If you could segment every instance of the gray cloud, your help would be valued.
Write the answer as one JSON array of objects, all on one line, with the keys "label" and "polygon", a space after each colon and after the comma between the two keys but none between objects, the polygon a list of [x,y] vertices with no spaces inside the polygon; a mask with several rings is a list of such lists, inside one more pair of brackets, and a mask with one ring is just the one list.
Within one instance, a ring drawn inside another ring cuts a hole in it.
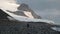
[{"label": "gray cloud", "polygon": [[16,8],[20,5],[16,4],[16,0],[0,0],[0,8],[2,8],[6,10],[12,10],[10,11],[18,10]]}]

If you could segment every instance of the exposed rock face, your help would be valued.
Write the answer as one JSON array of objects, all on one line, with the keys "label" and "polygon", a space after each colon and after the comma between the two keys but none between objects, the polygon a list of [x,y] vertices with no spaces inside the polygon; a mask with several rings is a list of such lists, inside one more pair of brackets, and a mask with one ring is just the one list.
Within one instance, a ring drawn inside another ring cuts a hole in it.
[{"label": "exposed rock face", "polygon": [[23,3],[16,9],[26,11],[30,9],[28,5],[24,3]]},{"label": "exposed rock face", "polygon": [[0,8],[0,19],[8,19],[7,16],[10,16],[2,10]]},{"label": "exposed rock face", "polygon": [[[15,12],[11,12],[11,13],[14,13],[14,14],[21,15],[21,16],[25,16],[30,18],[37,18],[37,19],[41,19],[41,17],[34,12],[27,4],[23,3],[17,8],[19,10]],[[10,12],[10,11],[9,11]]]},{"label": "exposed rock face", "polygon": [[58,34],[60,33],[56,31],[51,29],[51,27],[50,29],[51,25],[46,23],[40,22],[22,22],[14,21],[4,20],[0,20],[0,33],[5,34],[13,34],[11,33],[16,34]]},{"label": "exposed rock face", "polygon": [[22,10],[28,12],[26,11],[30,12],[31,12],[31,13],[34,18],[36,18],[40,19],[41,17],[36,14],[27,4],[23,3],[18,7],[18,10]]}]

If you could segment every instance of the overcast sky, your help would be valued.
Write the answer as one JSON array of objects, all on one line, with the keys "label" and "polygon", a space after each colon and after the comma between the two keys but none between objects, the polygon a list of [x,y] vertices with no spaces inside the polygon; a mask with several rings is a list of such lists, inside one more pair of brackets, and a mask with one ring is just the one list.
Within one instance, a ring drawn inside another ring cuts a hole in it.
[{"label": "overcast sky", "polygon": [[29,5],[36,13],[37,11],[37,14],[41,16],[41,17],[45,19],[49,19],[55,21],[56,23],[60,23],[60,0],[17,0],[18,3],[25,3]]}]

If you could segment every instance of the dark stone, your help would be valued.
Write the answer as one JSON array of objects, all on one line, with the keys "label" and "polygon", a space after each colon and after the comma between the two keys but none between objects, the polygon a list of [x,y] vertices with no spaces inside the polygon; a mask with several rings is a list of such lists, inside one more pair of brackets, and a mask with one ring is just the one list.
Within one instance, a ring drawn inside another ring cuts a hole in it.
[{"label": "dark stone", "polygon": [[27,4],[23,3],[16,9],[21,10],[27,11],[29,8],[29,6]]},{"label": "dark stone", "polygon": [[8,19],[7,16],[10,16],[1,9],[0,10],[0,19]]},{"label": "dark stone", "polygon": [[[10,34],[60,34],[60,32],[53,30],[49,27],[51,27],[51,25],[46,23],[40,22],[22,22],[14,21],[4,20],[0,20],[0,33],[7,34],[7,33]],[[28,27],[30,28],[27,28]]]}]

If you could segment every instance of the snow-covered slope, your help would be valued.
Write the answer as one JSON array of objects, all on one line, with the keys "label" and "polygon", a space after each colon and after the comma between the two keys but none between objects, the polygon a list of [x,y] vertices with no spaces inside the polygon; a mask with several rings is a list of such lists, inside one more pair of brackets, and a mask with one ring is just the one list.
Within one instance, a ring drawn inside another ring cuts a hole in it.
[{"label": "snow-covered slope", "polygon": [[22,3],[22,5],[21,3],[19,7],[17,7],[17,11],[13,12],[10,11],[12,10],[6,10],[8,11],[15,14],[28,17],[30,18],[34,18],[41,19],[41,16],[37,15],[29,6],[28,4]]},{"label": "snow-covered slope", "polygon": [[[34,18],[41,19],[41,16],[37,15],[39,14],[36,14],[34,10],[32,10],[28,4],[23,3],[21,4],[20,5],[17,9],[20,10],[23,10],[24,14],[28,17],[30,18]],[[19,12],[20,12],[21,11],[19,11]]]},{"label": "snow-covered slope", "polygon": [[51,24],[55,24],[53,23],[55,22],[46,20],[40,19],[34,19],[23,16],[16,15],[12,13],[10,13],[7,11],[1,8],[1,9],[12,17],[16,20],[20,21],[31,22],[43,22]]}]

